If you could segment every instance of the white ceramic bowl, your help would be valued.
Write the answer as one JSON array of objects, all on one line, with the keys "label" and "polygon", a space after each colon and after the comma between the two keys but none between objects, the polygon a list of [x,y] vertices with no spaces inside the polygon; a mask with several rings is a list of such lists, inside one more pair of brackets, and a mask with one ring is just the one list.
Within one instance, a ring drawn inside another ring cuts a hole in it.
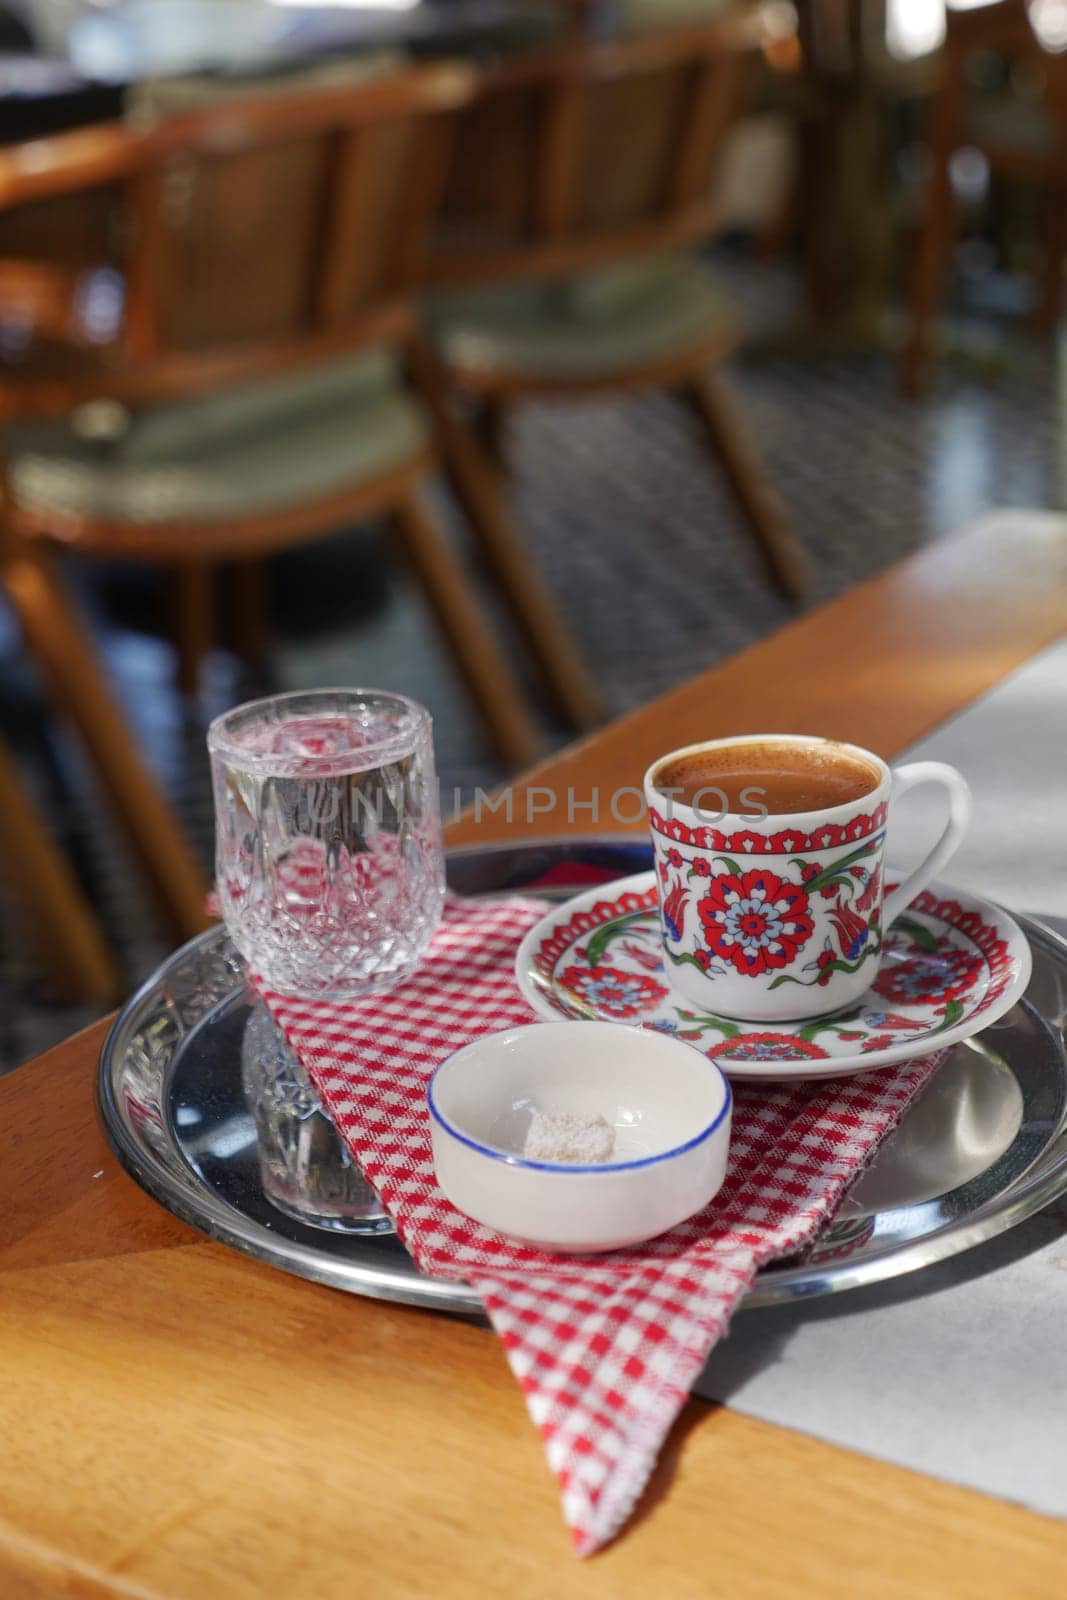
[{"label": "white ceramic bowl", "polygon": [[[732,1103],[728,1081],[707,1057],[683,1042],[655,1032],[606,1022],[562,1021],[516,1027],[480,1038],[443,1061],[427,1088],[434,1159],[440,1187],[457,1208],[487,1226],[520,1241],[553,1251],[586,1252],[617,1249],[654,1237],[703,1208],[719,1190],[726,1171]],[[613,1160],[588,1166],[530,1161],[521,1156],[528,1124],[536,1112],[602,1115],[617,1131]]]}]

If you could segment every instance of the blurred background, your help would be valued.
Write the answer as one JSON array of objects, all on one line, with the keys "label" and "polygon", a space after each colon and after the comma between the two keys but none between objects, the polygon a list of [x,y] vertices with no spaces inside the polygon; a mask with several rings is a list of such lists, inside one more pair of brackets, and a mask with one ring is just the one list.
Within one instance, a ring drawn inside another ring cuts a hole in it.
[{"label": "blurred background", "polygon": [[204,731],[212,715],[251,695],[315,686],[370,684],[409,692],[432,709],[446,813],[581,731],[647,700],[996,505],[1063,508],[1063,413],[1057,355],[1067,231],[1067,0],[948,6],[935,0],[0,0],[0,1071],[65,1036],[127,992],[200,923],[213,841]]}]

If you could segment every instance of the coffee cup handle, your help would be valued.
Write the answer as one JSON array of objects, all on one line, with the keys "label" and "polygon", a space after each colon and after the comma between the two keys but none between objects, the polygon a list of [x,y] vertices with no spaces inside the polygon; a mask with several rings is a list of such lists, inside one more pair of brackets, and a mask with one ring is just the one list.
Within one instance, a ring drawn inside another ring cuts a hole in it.
[{"label": "coffee cup handle", "polygon": [[947,791],[949,802],[949,816],[945,827],[933,848],[919,866],[884,900],[882,925],[886,930],[929,881],[936,876],[958,848],[969,828],[973,810],[972,793],[964,777],[952,766],[940,762],[922,761],[892,769],[893,785],[891,799],[892,805],[908,790],[925,783],[937,783]]}]

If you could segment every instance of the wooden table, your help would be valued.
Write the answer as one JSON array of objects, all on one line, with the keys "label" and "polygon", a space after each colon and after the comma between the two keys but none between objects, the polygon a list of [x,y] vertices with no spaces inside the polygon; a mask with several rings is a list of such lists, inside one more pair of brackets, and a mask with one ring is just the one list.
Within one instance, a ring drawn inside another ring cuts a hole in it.
[{"label": "wooden table", "polygon": [[[155,1206],[116,1165],[95,1122],[92,1096],[101,1024],[0,1081],[0,1594],[7,1600],[62,1595],[326,1600],[335,1596],[721,1597],[1048,1597],[1062,1592],[1067,1562],[1067,1525],[701,1402],[690,1402],[670,1437],[638,1516],[611,1549],[582,1564],[571,1555],[551,1477],[498,1343],[482,1328],[438,1315],[352,1298],[273,1271],[208,1242]],[[695,738],[751,729],[816,731],[866,743],[890,758],[1067,630],[1067,520],[1006,514],[916,557],[546,764],[526,784],[558,792],[636,784],[651,755]],[[456,842],[502,835],[500,815],[453,829]],[[565,831],[566,806],[515,831]]]}]

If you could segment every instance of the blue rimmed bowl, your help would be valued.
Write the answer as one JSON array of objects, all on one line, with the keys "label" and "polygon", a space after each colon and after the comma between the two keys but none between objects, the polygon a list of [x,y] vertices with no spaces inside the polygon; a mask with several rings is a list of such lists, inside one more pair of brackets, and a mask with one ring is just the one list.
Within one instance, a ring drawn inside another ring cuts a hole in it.
[{"label": "blue rimmed bowl", "polygon": [[[728,1154],[732,1101],[728,1080],[708,1058],[685,1043],[657,1032],[605,1022],[559,1021],[516,1027],[482,1037],[448,1057],[433,1075],[428,1092],[434,1162],[441,1190],[460,1211],[510,1238],[551,1251],[596,1252],[632,1245],[661,1234],[706,1206],[724,1182]],[[609,1162],[588,1166],[531,1161],[521,1155],[529,1123],[536,1112],[602,1116],[615,1128],[615,1153]]]}]

